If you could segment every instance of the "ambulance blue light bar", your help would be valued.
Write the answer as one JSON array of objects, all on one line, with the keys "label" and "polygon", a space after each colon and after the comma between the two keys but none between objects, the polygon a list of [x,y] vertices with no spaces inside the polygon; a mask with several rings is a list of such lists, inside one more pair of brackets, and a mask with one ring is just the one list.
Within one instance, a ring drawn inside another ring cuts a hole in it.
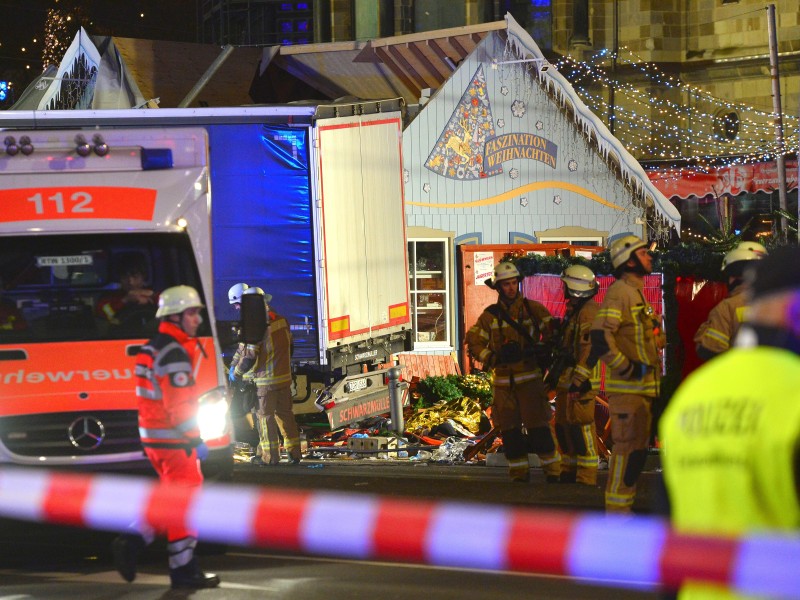
[{"label": "ambulance blue light bar", "polygon": [[157,148],[142,148],[140,152],[141,166],[143,170],[160,170],[173,168],[173,158],[171,149]]}]

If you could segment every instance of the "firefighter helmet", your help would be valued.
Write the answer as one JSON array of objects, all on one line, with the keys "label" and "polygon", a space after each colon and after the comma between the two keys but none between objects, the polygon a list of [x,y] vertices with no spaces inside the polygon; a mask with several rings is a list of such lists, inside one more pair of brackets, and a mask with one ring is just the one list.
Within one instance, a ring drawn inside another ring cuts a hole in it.
[{"label": "firefighter helmet", "polygon": [[572,265],[563,271],[561,275],[561,279],[566,286],[570,296],[581,298],[591,297],[597,292],[598,284],[594,273],[588,267],[580,265]]},{"label": "firefighter helmet", "polygon": [[263,289],[257,286],[253,286],[244,291],[242,295],[258,295],[263,296],[265,304],[268,304],[272,299],[272,295],[265,293]]},{"label": "firefighter helmet", "polygon": [[190,308],[203,308],[204,306],[197,291],[192,286],[180,285],[166,289],[160,294],[156,316],[158,318],[181,313]]},{"label": "firefighter helmet", "polygon": [[494,284],[501,281],[513,278],[520,278],[520,274],[516,266],[510,262],[499,262],[494,269],[494,274],[492,280]]},{"label": "firefighter helmet", "polygon": [[741,241],[737,246],[737,248],[750,250],[762,256],[762,258],[768,255],[769,253],[766,247],[760,243],[751,241]]},{"label": "firefighter helmet", "polygon": [[724,271],[734,264],[743,261],[758,260],[764,258],[767,254],[766,248],[760,244],[753,242],[741,242],[737,247],[727,253],[723,259],[721,270]]},{"label": "firefighter helmet", "polygon": [[625,235],[611,242],[609,246],[609,252],[613,268],[616,269],[625,264],[631,258],[636,250],[647,246],[646,242],[634,235]]},{"label": "firefighter helmet", "polygon": [[244,283],[237,283],[230,288],[228,292],[229,304],[241,303],[241,299],[242,295],[248,288],[248,284]]}]

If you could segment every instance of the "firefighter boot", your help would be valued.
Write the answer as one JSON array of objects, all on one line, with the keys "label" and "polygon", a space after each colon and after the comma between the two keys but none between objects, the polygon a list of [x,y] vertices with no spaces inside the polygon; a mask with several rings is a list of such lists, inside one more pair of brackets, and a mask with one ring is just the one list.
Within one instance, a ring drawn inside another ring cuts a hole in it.
[{"label": "firefighter boot", "polygon": [[191,589],[214,588],[220,585],[220,577],[214,574],[203,572],[200,568],[196,558],[192,558],[187,564],[179,567],[170,569],[170,576],[171,586],[174,590],[178,588]]},{"label": "firefighter boot", "polygon": [[528,482],[530,479],[530,466],[524,437],[520,428],[513,428],[502,433],[503,441],[503,449],[508,465],[509,476],[512,481],[519,482]]},{"label": "firefighter boot", "polygon": [[511,481],[526,483],[530,481],[530,467],[527,456],[520,459],[508,459],[509,467],[509,474]]},{"label": "firefighter boot", "polygon": [[112,542],[112,552],[113,562],[116,569],[125,581],[130,582],[135,580],[137,572],[137,560],[140,553],[146,545],[144,539],[138,535],[124,534],[115,538]]}]

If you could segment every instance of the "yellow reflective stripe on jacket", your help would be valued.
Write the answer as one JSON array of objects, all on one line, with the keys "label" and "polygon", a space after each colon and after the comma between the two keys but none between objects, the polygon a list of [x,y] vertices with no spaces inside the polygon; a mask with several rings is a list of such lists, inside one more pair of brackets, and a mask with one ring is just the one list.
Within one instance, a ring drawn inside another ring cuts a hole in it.
[{"label": "yellow reflective stripe on jacket", "polygon": [[730,340],[729,336],[725,333],[719,330],[711,328],[708,328],[705,332],[705,336],[714,340],[718,342],[722,346],[726,349],[730,346]]},{"label": "yellow reflective stripe on jacket", "polygon": [[625,360],[625,356],[621,353],[618,352],[608,363],[609,368],[613,369],[617,369],[623,364]]},{"label": "yellow reflective stripe on jacket", "polygon": [[613,376],[606,376],[604,391],[609,394],[634,394],[652,397],[655,397],[657,393],[657,387],[655,379],[651,376],[642,380],[631,380],[618,378]]},{"label": "yellow reflective stripe on jacket", "polygon": [[601,307],[598,312],[597,316],[605,319],[611,319],[619,321],[622,317],[622,311],[620,310],[608,307]]},{"label": "yellow reflective stripe on jacket", "polygon": [[510,386],[513,376],[513,381],[518,384],[536,379],[540,379],[542,377],[542,373],[540,369],[536,368],[535,369],[510,373],[506,371],[504,372],[499,372],[495,371],[495,375],[493,381],[495,386]]}]

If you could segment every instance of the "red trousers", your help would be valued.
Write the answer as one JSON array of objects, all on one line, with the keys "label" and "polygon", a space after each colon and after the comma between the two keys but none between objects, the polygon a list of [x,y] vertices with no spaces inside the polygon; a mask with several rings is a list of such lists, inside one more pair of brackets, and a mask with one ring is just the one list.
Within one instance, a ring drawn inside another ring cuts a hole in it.
[{"label": "red trousers", "polygon": [[[177,449],[145,448],[145,452],[158,475],[161,482],[190,488],[201,487],[203,478],[196,452],[192,450],[189,457],[184,449]],[[197,532],[188,529],[181,525],[175,525],[167,528],[166,534],[169,543],[189,537],[196,538]]]}]

